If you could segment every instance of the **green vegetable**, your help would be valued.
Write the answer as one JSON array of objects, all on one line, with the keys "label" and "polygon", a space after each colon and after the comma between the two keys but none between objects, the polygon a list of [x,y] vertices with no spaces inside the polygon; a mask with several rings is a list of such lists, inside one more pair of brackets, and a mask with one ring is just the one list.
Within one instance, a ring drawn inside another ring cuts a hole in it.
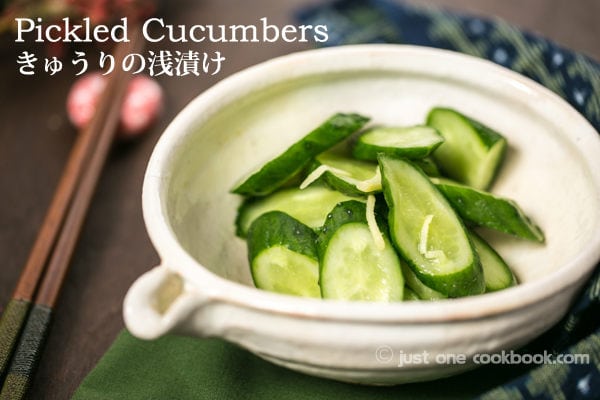
[{"label": "green vegetable", "polygon": [[421,159],[427,156],[443,142],[444,138],[434,129],[428,126],[417,125],[408,127],[379,127],[373,128],[367,131],[359,137],[353,150],[353,156],[358,159],[367,160],[376,160],[379,153],[397,157],[404,157],[414,159]]},{"label": "green vegetable", "polygon": [[271,193],[290,180],[306,166],[315,156],[328,149],[364,126],[369,118],[356,114],[344,114],[338,113],[331,117],[299,141],[294,144],[279,156],[270,161],[232,190],[233,193],[252,196],[263,196]]},{"label": "green vegetable", "polygon": [[[516,284],[516,278],[499,254],[478,235],[465,229],[464,223],[491,228],[523,238],[543,242],[544,234],[523,212],[514,201],[484,191],[492,182],[503,159],[507,145],[502,135],[455,110],[435,107],[428,113],[427,126],[395,127],[377,127],[345,140],[364,126],[369,119],[357,114],[336,114],[249,177],[232,191],[246,196],[236,218],[237,236],[246,237],[253,281],[258,288],[292,295],[344,300],[372,301],[433,300],[473,295],[504,289]],[[442,174],[463,183],[441,178]]]},{"label": "green vegetable", "polygon": [[456,297],[483,293],[485,285],[481,266],[463,225],[451,206],[423,172],[405,160],[392,158],[381,154],[378,159],[381,168],[383,192],[390,210],[388,220],[392,240],[398,250],[421,281],[430,288],[450,297]]},{"label": "green vegetable", "polygon": [[509,267],[499,254],[482,238],[474,232],[470,232],[470,236],[474,244],[482,265],[485,280],[486,292],[491,292],[501,290],[517,284],[516,279],[513,273]]},{"label": "green vegetable", "polygon": [[253,280],[257,288],[263,289],[280,293],[308,297],[320,297],[319,278],[319,263],[315,244],[316,236],[313,230],[285,213],[278,211],[272,211],[258,217],[252,224],[249,230],[247,242],[249,258]]},{"label": "green vegetable", "polygon": [[318,235],[317,244],[321,268],[320,273],[321,291],[323,298],[335,299],[369,301],[401,301],[403,297],[404,282],[400,267],[400,260],[386,236],[382,233],[383,247],[378,245],[367,223],[365,204],[355,201],[349,201],[338,204],[332,211]]},{"label": "green vegetable", "polygon": [[350,196],[361,196],[381,190],[381,186],[378,166],[374,163],[356,160],[330,152],[325,152],[315,158],[313,169],[301,186],[301,188],[315,181],[323,181],[332,188]]},{"label": "green vegetable", "polygon": [[422,169],[425,174],[431,177],[439,177],[441,174],[437,165],[431,156],[422,159],[412,160],[413,164],[417,166]]},{"label": "green vegetable", "polygon": [[312,228],[320,227],[324,222],[327,215],[336,204],[353,198],[324,186],[313,185],[303,190],[296,188],[284,189],[276,192],[266,197],[248,199],[239,207],[236,222],[236,234],[241,237],[245,237],[252,222],[259,216],[269,211],[278,210],[286,213]]},{"label": "green vegetable", "polygon": [[515,201],[497,196],[487,192],[479,190],[447,180],[432,178],[432,180],[463,219],[478,226],[483,226],[522,238],[540,242],[544,242],[544,235],[540,228],[524,213]]},{"label": "green vegetable", "polygon": [[430,288],[423,283],[419,279],[409,266],[404,262],[402,262],[401,265],[402,270],[404,279],[407,287],[411,289],[420,300],[436,300],[443,299],[447,298],[447,296]]},{"label": "green vegetable", "polygon": [[428,113],[427,124],[433,127],[444,137],[445,141],[433,154],[435,160],[445,174],[449,177],[460,182],[479,189],[487,189],[495,177],[497,171],[504,157],[507,145],[505,138],[497,132],[486,126],[452,109],[444,108],[434,108]]},{"label": "green vegetable", "polygon": [[407,286],[405,286],[404,290],[403,301],[413,301],[420,300],[416,293],[413,291]]}]

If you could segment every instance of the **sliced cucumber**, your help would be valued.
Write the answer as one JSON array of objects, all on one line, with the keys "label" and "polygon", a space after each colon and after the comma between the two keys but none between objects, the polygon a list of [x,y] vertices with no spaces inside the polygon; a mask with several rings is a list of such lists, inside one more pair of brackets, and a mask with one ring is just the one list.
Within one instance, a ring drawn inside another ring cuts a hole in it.
[{"label": "sliced cucumber", "polygon": [[453,209],[444,197],[436,188],[425,174],[406,160],[380,155],[378,158],[381,170],[383,191],[389,208],[389,222],[392,241],[421,281],[431,288],[450,297],[455,297],[483,293],[485,286],[481,266],[463,225]]},{"label": "sliced cucumber", "polygon": [[313,230],[285,213],[278,211],[272,211],[258,217],[252,224],[248,233],[247,246],[253,280],[257,288],[281,293],[306,297],[320,297],[318,256],[315,243],[316,235]]},{"label": "sliced cucumber", "polygon": [[404,287],[403,301],[415,301],[420,300],[416,293],[407,286]]},{"label": "sliced cucumber", "polygon": [[407,127],[376,127],[369,130],[360,136],[357,141],[353,150],[353,156],[358,159],[367,160],[376,160],[379,153],[397,157],[403,157],[415,159],[420,159],[427,156],[445,140],[434,128],[428,126],[418,125]]},{"label": "sliced cucumber", "polygon": [[474,232],[470,232],[470,237],[479,256],[483,270],[486,288],[486,292],[491,292],[501,290],[516,285],[516,279],[513,273],[509,267],[499,254],[482,238]]},{"label": "sliced cucumber", "polygon": [[416,295],[420,300],[435,300],[444,299],[449,297],[430,288],[423,283],[419,279],[409,266],[405,262],[401,262],[401,266],[406,287],[411,289]]},{"label": "sliced cucumber", "polygon": [[[324,182],[329,186],[334,189],[350,196],[364,196],[382,191],[380,170],[378,166],[369,162],[351,159],[345,156],[330,152],[326,152],[317,157],[311,172],[300,186],[301,189],[307,187],[315,182]],[[440,174],[435,162],[429,157],[412,161],[429,176],[439,176]]]},{"label": "sliced cucumber", "polygon": [[451,178],[479,189],[487,189],[493,180],[505,154],[507,143],[502,135],[488,127],[452,109],[444,108],[434,108],[428,113],[427,124],[438,130],[445,140],[444,144],[433,153],[434,158],[444,173]]},{"label": "sliced cucumber", "polygon": [[476,189],[447,180],[432,178],[432,180],[464,220],[478,226],[483,226],[522,238],[540,242],[544,242],[544,235],[542,231],[521,209],[515,201],[497,196],[491,193]]},{"label": "sliced cucumber", "polygon": [[431,177],[437,177],[442,176],[437,165],[431,156],[420,159],[411,161],[417,166],[422,169],[425,174]]},{"label": "sliced cucumber", "polygon": [[362,127],[370,119],[357,114],[346,114],[338,113],[331,117],[299,141],[294,144],[283,153],[260,168],[232,190],[233,193],[254,196],[263,196],[273,192],[291,179],[305,167],[315,156],[328,149]]},{"label": "sliced cucumber", "polygon": [[313,185],[303,190],[296,188],[284,189],[276,192],[266,197],[256,198],[246,200],[239,208],[236,220],[236,234],[241,237],[245,237],[252,222],[261,215],[269,211],[278,210],[286,213],[312,228],[316,228],[322,226],[327,215],[337,203],[349,200],[353,198],[325,186]]},{"label": "sliced cucumber", "polygon": [[325,224],[319,233],[317,242],[320,264],[320,279],[321,291],[323,298],[348,300],[369,301],[401,301],[403,297],[404,282],[400,267],[400,260],[384,233],[383,238],[385,246],[381,249],[377,246],[369,228],[366,218],[366,205],[356,201],[349,201],[338,204],[328,216]]},{"label": "sliced cucumber", "polygon": [[323,181],[332,188],[351,196],[361,196],[379,191],[381,191],[381,184],[378,166],[374,163],[356,160],[331,152],[325,152],[316,157],[314,164],[313,171],[308,175],[306,180],[300,186],[301,189],[317,181]]}]

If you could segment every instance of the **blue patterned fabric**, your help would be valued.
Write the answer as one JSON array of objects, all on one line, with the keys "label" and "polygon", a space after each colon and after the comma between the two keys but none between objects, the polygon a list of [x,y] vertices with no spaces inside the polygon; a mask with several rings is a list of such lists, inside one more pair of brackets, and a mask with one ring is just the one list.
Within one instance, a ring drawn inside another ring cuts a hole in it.
[{"label": "blue patterned fabric", "polygon": [[570,51],[547,40],[523,31],[501,20],[489,20],[451,13],[436,8],[408,6],[384,0],[343,0],[305,10],[297,15],[303,23],[327,25],[329,36],[326,46],[362,43],[403,43],[449,49],[488,59],[520,73],[539,82],[564,98],[590,121],[596,130],[600,131],[600,64],[584,55]]},{"label": "blue patterned fabric", "polygon": [[[453,13],[426,6],[410,6],[385,0],[341,0],[304,10],[297,16],[303,24],[327,24],[329,35],[327,46],[362,43],[401,43],[449,49],[488,59],[522,74],[540,83],[564,98],[600,132],[600,64],[586,56],[561,47],[543,38],[523,31],[501,20],[492,20]],[[549,364],[531,369],[519,377],[482,395],[481,399],[600,399],[600,267],[598,267],[579,298],[565,318],[551,330],[521,351],[530,354],[548,351],[554,354],[590,354],[590,363],[581,365]]]}]

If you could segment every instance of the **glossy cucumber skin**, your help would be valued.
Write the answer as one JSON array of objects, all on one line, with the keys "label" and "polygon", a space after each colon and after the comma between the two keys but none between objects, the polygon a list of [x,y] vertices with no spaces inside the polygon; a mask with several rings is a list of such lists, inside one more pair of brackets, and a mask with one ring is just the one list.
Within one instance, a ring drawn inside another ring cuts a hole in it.
[{"label": "glossy cucumber skin", "polygon": [[[427,118],[427,125],[434,127],[444,137],[445,141],[432,155],[444,174],[455,180],[480,189],[487,189],[495,178],[506,153],[507,141],[501,134],[479,122],[453,109],[441,107],[436,107],[429,111]],[[458,139],[448,128],[448,119],[461,123],[464,130]],[[476,154],[472,152],[474,146],[483,154]],[[481,156],[481,160],[476,159]]]},{"label": "glossy cucumber skin", "polygon": [[347,114],[339,113],[334,115],[274,159],[266,163],[261,169],[254,173],[238,186],[232,190],[233,193],[251,196],[265,196],[282,186],[303,169],[317,155],[328,149],[361,128],[368,122],[369,118],[356,114]]},{"label": "glossy cucumber skin", "polygon": [[285,213],[278,211],[271,211],[262,215],[255,220],[250,227],[247,238],[248,256],[250,263],[264,250],[276,246],[283,246],[294,252],[304,255],[313,259],[318,260],[317,250],[315,245],[316,239],[316,234],[312,229]]},{"label": "glossy cucumber skin", "polygon": [[505,138],[499,133],[487,126],[478,121],[463,114],[461,114],[463,118],[469,122],[478,133],[481,139],[485,145],[489,148],[500,142],[505,141]]},{"label": "glossy cucumber skin", "polygon": [[367,224],[366,213],[366,204],[353,200],[338,203],[327,216],[325,223],[319,230],[316,242],[317,246],[317,250],[320,259],[322,259],[327,249],[328,243],[338,229],[345,224],[354,223],[360,223]]},{"label": "glossy cucumber skin", "polygon": [[[438,147],[443,143],[444,139],[434,128],[423,125],[416,125],[416,126],[396,128],[387,127],[383,128],[376,127],[368,130],[358,138],[352,153],[356,159],[365,160],[377,160],[378,154],[385,154],[394,157],[403,157],[411,159],[421,159],[428,156]],[[411,129],[427,129],[436,133],[438,140],[427,145],[418,145],[407,147],[400,147],[388,145],[379,145],[365,140],[372,132],[379,131],[387,131],[391,135],[398,134]]]},{"label": "glossy cucumber skin", "polygon": [[321,226],[330,210],[339,202],[350,200],[353,198],[333,190],[326,186],[311,185],[311,186],[303,190],[296,188],[283,189],[266,197],[250,198],[246,199],[239,207],[235,223],[236,227],[236,235],[242,238],[246,237],[249,228],[253,220],[257,217],[267,212],[276,210],[284,212],[314,229]]},{"label": "glossy cucumber skin", "polygon": [[[463,224],[442,195],[419,168],[414,167],[409,161],[391,158],[380,154],[379,160],[382,176],[383,193],[389,208],[389,214],[388,221],[391,239],[396,248],[415,273],[419,280],[432,289],[450,297],[458,297],[484,293],[485,285],[481,265]],[[390,170],[395,168],[407,171],[413,170],[412,178],[421,180],[420,184],[427,188],[426,193],[421,193],[427,197],[421,197],[419,201],[424,203],[439,204],[448,215],[453,224],[453,228],[461,236],[456,239],[462,241],[463,248],[468,260],[459,270],[448,273],[434,273],[427,271],[433,268],[422,264],[420,260],[413,259],[410,254],[418,253],[413,247],[417,247],[416,243],[401,240],[402,233],[396,232],[396,227],[402,226],[405,216],[402,211],[402,207],[410,207],[419,205],[408,205],[401,200],[397,205],[398,192],[401,197],[401,183],[390,181],[389,176],[394,175]]]},{"label": "glossy cucumber skin", "polygon": [[333,189],[352,197],[357,197],[364,196],[373,192],[364,192],[358,189],[355,185],[332,173],[328,171],[323,174],[322,178],[327,185]]},{"label": "glossy cucumber skin", "polygon": [[475,225],[489,228],[522,238],[543,243],[544,235],[540,228],[532,222],[528,216],[524,213],[515,201],[501,197],[463,185],[443,180],[435,181],[438,189],[442,192],[460,216],[466,221]]}]

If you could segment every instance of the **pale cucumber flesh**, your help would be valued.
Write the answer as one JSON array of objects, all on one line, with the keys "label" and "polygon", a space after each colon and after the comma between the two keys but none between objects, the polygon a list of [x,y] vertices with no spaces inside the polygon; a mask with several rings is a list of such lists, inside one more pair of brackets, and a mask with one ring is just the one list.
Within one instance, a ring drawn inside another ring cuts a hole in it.
[{"label": "pale cucumber flesh", "polygon": [[480,264],[462,223],[450,205],[443,196],[420,170],[405,160],[380,156],[379,161],[381,169],[384,194],[390,209],[388,217],[392,241],[416,274],[427,286],[450,297],[454,297],[481,293],[484,289],[483,277]]},{"label": "pale cucumber flesh", "polygon": [[484,275],[486,287],[486,292],[491,292],[501,290],[516,285],[516,278],[510,268],[498,253],[483,239],[474,233],[471,233],[471,238],[473,242],[480,259]]},{"label": "pale cucumber flesh", "polygon": [[357,158],[368,160],[376,160],[379,153],[383,153],[391,156],[404,157],[415,159],[420,159],[427,156],[434,150],[444,142],[443,137],[431,126],[420,126],[402,127],[379,127],[373,128],[361,135],[356,144],[352,154]]},{"label": "pale cucumber flesh", "polygon": [[369,162],[357,160],[331,153],[323,153],[316,158],[317,162],[322,165],[326,165],[338,170],[344,171],[348,177],[358,181],[363,181],[372,178],[375,173],[377,168],[377,164]]},{"label": "pale cucumber flesh", "polygon": [[319,265],[317,260],[307,256],[290,250],[284,246],[275,246],[264,250],[253,259],[252,264],[252,274],[254,282],[257,288],[272,291],[278,293],[306,297],[321,297],[319,283]]},{"label": "pale cucumber flesh", "polygon": [[250,200],[242,205],[238,211],[238,216],[236,222],[238,236],[245,237],[252,222],[258,217],[266,212],[275,210],[284,212],[288,214],[311,228],[316,228],[321,226],[324,222],[327,215],[337,203],[355,198],[351,197],[325,186],[318,186],[314,185],[302,190],[295,188],[281,190],[267,197]]},{"label": "pale cucumber flesh", "polygon": [[448,177],[479,189],[487,189],[493,180],[505,154],[506,146],[506,141],[500,134],[454,110],[442,108],[435,108],[428,115],[427,123],[439,131],[445,141],[443,145],[436,149],[433,155],[437,163]]},{"label": "pale cucumber flesh", "polygon": [[402,301],[404,283],[398,257],[388,241],[383,250],[378,249],[367,225],[362,223],[351,223],[341,226],[329,240],[325,254],[322,259],[321,274],[321,287],[323,298],[347,300],[370,301]]},{"label": "pale cucumber flesh", "polygon": [[318,166],[314,171],[321,171],[320,178],[324,180],[330,187],[341,192],[351,196],[362,196],[382,190],[379,177],[377,164],[369,162],[357,160],[330,152],[326,152],[318,156],[315,161]]}]

